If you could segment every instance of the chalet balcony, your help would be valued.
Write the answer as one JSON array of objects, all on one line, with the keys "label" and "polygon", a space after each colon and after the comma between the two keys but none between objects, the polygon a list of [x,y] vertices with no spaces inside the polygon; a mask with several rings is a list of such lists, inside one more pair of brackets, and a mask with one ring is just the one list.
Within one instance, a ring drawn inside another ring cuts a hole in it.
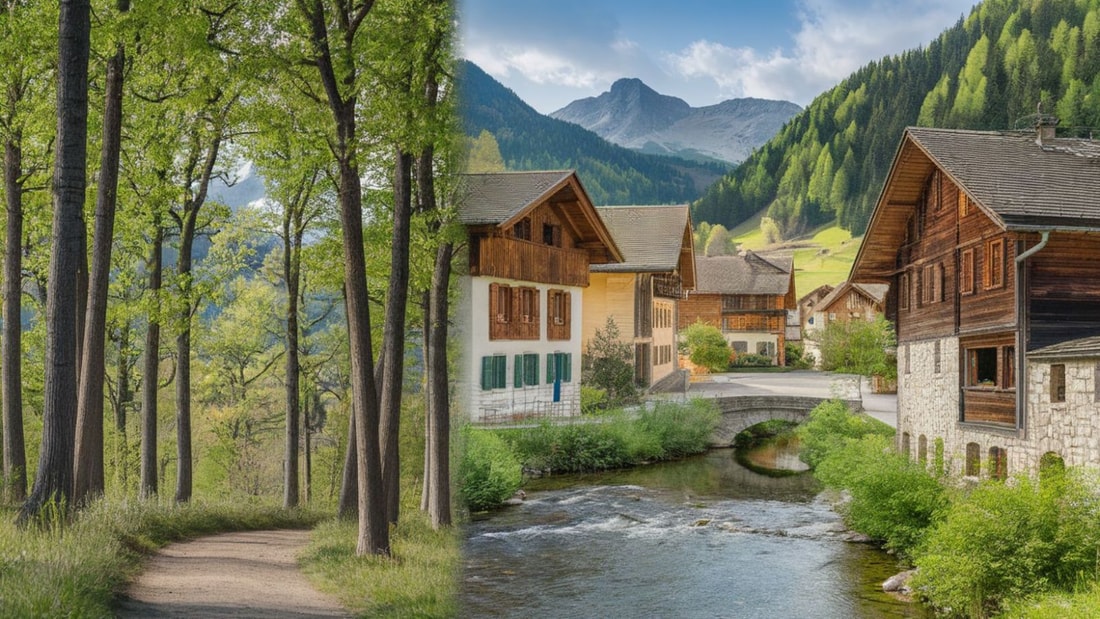
[{"label": "chalet balcony", "polygon": [[976,388],[965,388],[963,392],[963,421],[968,422],[990,424],[997,424],[1011,427],[1015,425],[1015,390],[999,390]]},{"label": "chalet balcony", "polygon": [[494,277],[568,286],[589,286],[589,255],[583,250],[561,248],[539,243],[507,237],[475,237],[472,241],[470,256],[470,275]]},{"label": "chalet balcony", "polygon": [[674,299],[680,299],[684,298],[681,278],[677,275],[669,275],[659,274],[653,276],[652,280],[654,296],[658,297]]}]

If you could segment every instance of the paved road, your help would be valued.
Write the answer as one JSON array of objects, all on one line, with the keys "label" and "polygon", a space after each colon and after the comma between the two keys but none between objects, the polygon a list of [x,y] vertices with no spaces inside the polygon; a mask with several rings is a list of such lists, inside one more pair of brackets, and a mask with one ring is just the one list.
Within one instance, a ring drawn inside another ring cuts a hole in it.
[{"label": "paved road", "polygon": [[[715,397],[737,395],[769,394],[817,397],[838,397],[842,399],[854,400],[861,398],[856,376],[805,370],[782,373],[733,373],[717,374],[693,379],[687,393],[687,397]],[[896,428],[897,398],[892,394],[873,394],[868,379],[862,379],[862,397],[864,412]]]}]

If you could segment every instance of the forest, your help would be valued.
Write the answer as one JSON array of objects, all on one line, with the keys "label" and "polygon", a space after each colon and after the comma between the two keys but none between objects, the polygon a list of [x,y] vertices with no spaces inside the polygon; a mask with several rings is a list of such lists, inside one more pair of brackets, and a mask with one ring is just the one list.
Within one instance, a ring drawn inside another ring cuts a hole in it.
[{"label": "forest", "polygon": [[[456,161],[452,61],[453,3],[442,0],[317,0],[288,4],[256,1],[132,3],[128,0],[27,1],[0,6],[0,136],[4,149],[3,310],[2,351],[3,504],[19,507],[22,522],[82,508],[103,496],[188,503],[194,497],[281,497],[285,508],[319,500],[359,519],[358,554],[390,554],[389,527],[398,520],[401,461],[425,463],[422,506],[438,528],[450,525],[447,327]],[[237,183],[263,181],[263,198],[231,207],[215,198]],[[424,439],[426,453],[398,453],[401,424],[412,414]]]},{"label": "forest", "polygon": [[834,221],[857,236],[865,230],[904,128],[912,125],[981,130],[1032,130],[1037,113],[1057,115],[1060,135],[1090,136],[1100,124],[1100,3],[1096,0],[987,0],[925,47],[867,64],[829,91],[820,95],[775,137],[713,186],[693,206],[693,219],[732,227],[765,208],[784,238],[791,238],[818,226]]},{"label": "forest", "polygon": [[473,63],[462,61],[459,66],[459,111],[465,135],[475,139],[485,130],[495,139],[506,170],[576,169],[594,204],[683,204],[693,201],[729,168],[725,164],[717,162],[706,163],[638,152],[615,145],[580,126],[541,115]]}]

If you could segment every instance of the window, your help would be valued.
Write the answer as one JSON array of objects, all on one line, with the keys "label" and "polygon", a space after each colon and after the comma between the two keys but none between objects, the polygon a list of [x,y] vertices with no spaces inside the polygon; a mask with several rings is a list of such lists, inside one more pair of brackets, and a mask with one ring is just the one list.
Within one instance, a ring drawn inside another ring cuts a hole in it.
[{"label": "window", "polygon": [[922,287],[922,304],[929,304],[942,301],[942,290],[943,268],[938,263],[924,266],[923,274],[921,279]]},{"label": "window", "polygon": [[1005,449],[995,446],[989,448],[988,457],[988,467],[990,479],[1003,480],[1007,479],[1007,452]]},{"label": "window", "polygon": [[571,353],[556,352],[547,354],[546,383],[552,384],[558,381],[565,383],[571,382]]},{"label": "window", "polygon": [[1052,364],[1050,371],[1050,394],[1051,402],[1065,402],[1065,364]]},{"label": "window", "polygon": [[514,373],[514,388],[520,388],[527,386],[538,386],[538,369],[539,359],[537,354],[533,353],[515,354]]},{"label": "window", "polygon": [[1011,389],[1015,389],[1016,371],[1015,346],[1008,346],[1003,348],[1003,362],[1002,366],[1004,369],[1003,381],[1002,383],[1005,388]]},{"label": "window", "polygon": [[482,390],[488,390],[506,388],[506,357],[503,355],[494,355],[482,357],[481,386]]},{"label": "window", "polygon": [[733,341],[732,344],[732,348],[735,353],[740,354],[744,354],[748,352],[748,343],[745,341]]},{"label": "window", "polygon": [[505,285],[491,284],[491,302],[495,301],[495,311],[493,312],[496,322],[503,323],[508,323],[512,321],[513,314],[512,293],[512,287]]},{"label": "window", "polygon": [[937,374],[941,372],[941,344],[938,340],[934,342],[934,373]]},{"label": "window", "polygon": [[901,455],[908,459],[910,455],[910,437],[909,433],[903,431],[901,438],[900,451]]},{"label": "window", "polygon": [[927,461],[927,440],[926,436],[921,434],[918,439],[918,460],[922,465],[926,465]]},{"label": "window", "polygon": [[899,280],[898,302],[900,310],[908,310],[910,302],[910,289],[908,272],[900,275]]},{"label": "window", "polygon": [[991,387],[998,387],[997,372],[997,348],[992,347],[988,348],[968,349],[968,386]]},{"label": "window", "polygon": [[990,239],[986,244],[983,268],[983,286],[986,289],[997,288],[1004,286],[1004,264],[1005,260],[1004,249],[1004,239]]},{"label": "window", "polygon": [[968,443],[966,447],[965,474],[967,476],[978,476],[980,469],[980,446],[976,443]]},{"label": "window", "polygon": [[561,226],[550,224],[543,224],[543,240],[544,244],[556,247],[561,247]]},{"label": "window", "polygon": [[960,218],[968,216],[972,210],[971,202],[967,195],[960,189],[958,192],[958,210]]},{"label": "window", "polygon": [[529,241],[531,240],[531,221],[529,217],[527,217],[516,223],[513,227],[513,235],[515,238]]},{"label": "window", "polygon": [[906,344],[904,348],[904,373],[909,375],[910,371],[910,345]]},{"label": "window", "polygon": [[571,293],[563,290],[550,289],[547,296],[547,340],[568,340],[571,336]]},{"label": "window", "polygon": [[974,294],[974,249],[968,249],[961,252],[960,256],[959,277],[959,292],[964,295]]},{"label": "window", "polygon": [[527,323],[531,323],[536,321],[538,317],[538,290],[533,288],[520,288],[519,302],[519,317],[522,322]]}]

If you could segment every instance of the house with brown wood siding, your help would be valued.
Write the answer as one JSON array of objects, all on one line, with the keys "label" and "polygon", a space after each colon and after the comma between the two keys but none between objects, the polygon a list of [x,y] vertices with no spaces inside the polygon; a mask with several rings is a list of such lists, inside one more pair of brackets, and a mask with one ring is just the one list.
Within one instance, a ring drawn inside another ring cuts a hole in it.
[{"label": "house with brown wood siding", "polygon": [[854,320],[873,321],[884,312],[884,299],[889,287],[884,284],[854,283],[845,281],[832,290],[813,307],[811,317],[808,321],[809,330],[822,329],[835,322],[849,322]]},{"label": "house with brown wood siding", "polygon": [[468,276],[463,278],[459,325],[463,346],[460,392],[472,421],[503,421],[540,416],[579,414],[579,380],[583,291],[589,286],[589,265],[621,262],[623,257],[574,171],[568,170],[464,175],[457,219],[467,228]]},{"label": "house with brown wood siding", "polygon": [[769,357],[775,365],[783,365],[785,361],[786,325],[789,311],[796,309],[793,263],[790,257],[765,257],[750,251],[742,251],[737,256],[696,256],[696,288],[680,303],[679,328],[683,329],[699,321],[720,328],[736,354],[752,353]]},{"label": "house with brown wood siding", "polygon": [[904,133],[851,273],[852,282],[889,284],[885,313],[897,325],[899,449],[922,461],[934,459],[940,444],[952,471],[967,475],[1005,475],[1018,470],[1035,470],[1044,457],[1076,465],[1100,463],[1100,403],[1097,399],[1100,361],[1100,259],[1100,141],[1057,137],[1048,123],[1034,132],[997,132],[910,128]]},{"label": "house with brown wood siding", "polygon": [[679,366],[676,340],[679,304],[686,293],[695,288],[695,263],[692,225],[688,205],[669,206],[600,206],[597,210],[623,255],[624,262],[591,265],[590,284],[584,294],[583,340],[586,347],[598,330],[604,329],[608,316],[614,320],[622,338],[632,345],[635,370],[635,381],[641,387],[661,390],[665,385],[672,389]]}]

